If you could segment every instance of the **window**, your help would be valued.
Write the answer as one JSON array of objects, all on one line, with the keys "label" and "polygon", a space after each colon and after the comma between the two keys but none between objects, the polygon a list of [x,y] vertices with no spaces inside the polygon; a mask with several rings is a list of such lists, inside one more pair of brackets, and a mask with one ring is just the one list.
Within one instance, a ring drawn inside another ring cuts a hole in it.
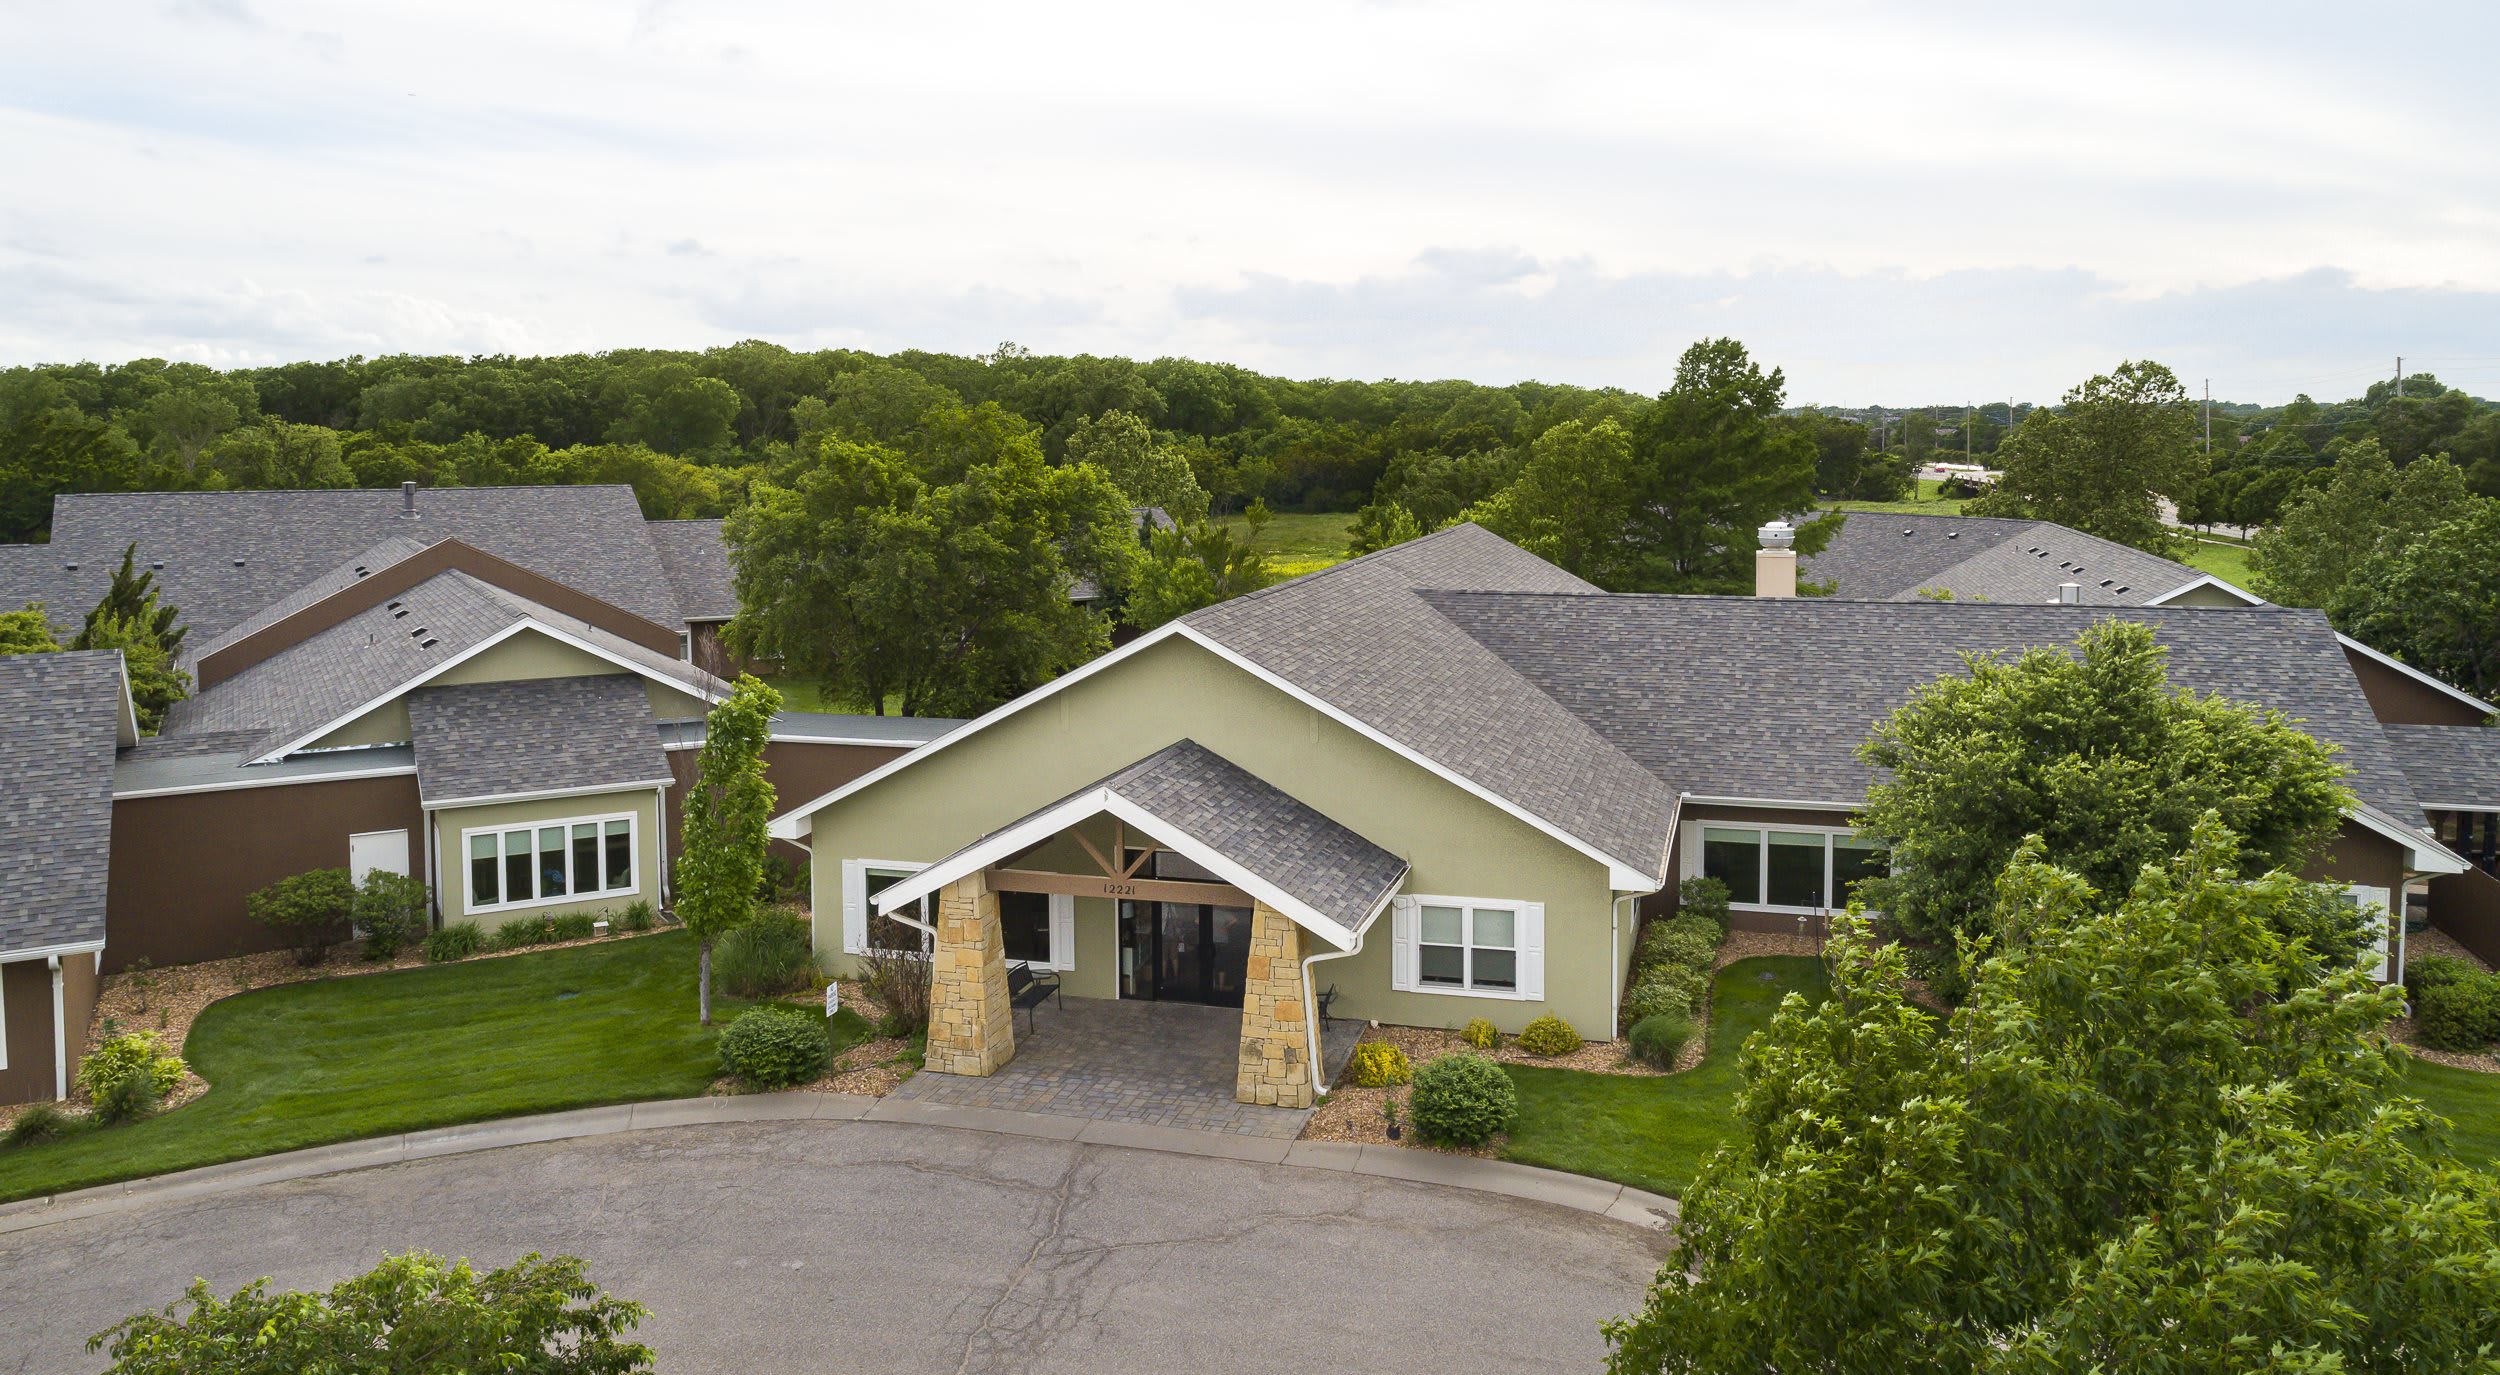
[{"label": "window", "polygon": [[1816,827],[1767,828],[1705,825],[1687,848],[1686,874],[1717,878],[1728,886],[1731,903],[1739,907],[1802,913],[1845,909],[1857,882],[1889,873],[1889,856],[1880,841],[1840,829]]},{"label": "window", "polygon": [[630,815],[560,820],[531,828],[463,831],[462,845],[469,862],[468,910],[474,912],[568,899],[631,894],[638,889],[634,852],[635,819]]},{"label": "window", "polygon": [[1534,903],[1441,897],[1400,897],[1393,908],[1393,986],[1402,990],[1511,998],[1541,998],[1543,905]]},{"label": "window", "polygon": [[1006,960],[1049,965],[1052,961],[1049,895],[1038,893],[1009,892],[998,894]]},{"label": "window", "polygon": [[[872,868],[865,872],[863,898],[866,904],[864,942],[854,949],[863,952],[867,949],[918,951],[927,949],[930,938],[926,933],[890,915],[878,913],[873,900],[887,888],[911,876],[917,868]],[[936,901],[934,896],[926,896],[900,910],[902,915],[928,925],[934,926]]]}]

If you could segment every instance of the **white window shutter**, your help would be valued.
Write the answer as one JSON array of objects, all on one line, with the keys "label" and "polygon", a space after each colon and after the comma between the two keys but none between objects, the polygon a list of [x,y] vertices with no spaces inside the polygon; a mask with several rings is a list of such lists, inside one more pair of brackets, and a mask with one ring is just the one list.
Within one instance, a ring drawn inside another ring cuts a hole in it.
[{"label": "white window shutter", "polygon": [[1049,951],[1051,967],[1061,971],[1074,970],[1076,947],[1073,929],[1075,897],[1065,894],[1049,894],[1048,898],[1049,910]]},{"label": "white window shutter", "polygon": [[1418,986],[1416,967],[1416,945],[1418,910],[1416,901],[1410,897],[1401,896],[1394,899],[1392,905],[1392,937],[1393,988],[1410,991]]},{"label": "white window shutter", "polygon": [[1543,950],[1543,926],[1545,907],[1543,903],[1527,903],[1520,906],[1518,927],[1519,953],[1517,977],[1519,996],[1531,1000],[1542,1000],[1544,996],[1543,985],[1544,961]]},{"label": "white window shutter", "polygon": [[847,954],[863,954],[867,951],[866,866],[858,860],[845,860],[842,865],[842,947]]},{"label": "white window shutter", "polygon": [[2391,891],[2383,886],[2353,885],[2346,889],[2354,904],[2365,912],[2375,912],[2377,919],[2372,947],[2378,958],[2374,977],[2381,982],[2387,981],[2391,976],[2389,930]]}]

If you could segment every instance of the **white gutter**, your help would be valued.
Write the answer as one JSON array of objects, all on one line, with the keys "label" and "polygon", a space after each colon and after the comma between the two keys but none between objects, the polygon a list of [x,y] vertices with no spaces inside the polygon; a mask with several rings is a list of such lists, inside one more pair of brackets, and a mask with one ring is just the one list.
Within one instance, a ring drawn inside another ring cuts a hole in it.
[{"label": "white gutter", "polygon": [[1322,960],[1346,958],[1361,952],[1370,928],[1395,899],[1396,891],[1394,886],[1361,925],[1356,928],[1351,947],[1339,950],[1314,953],[1301,961],[1301,969],[1308,1058],[1315,1103],[1328,1092],[1328,1087],[1319,1080],[1324,1070],[1324,1039],[1317,1009],[1316,990],[1312,975],[1312,967]]},{"label": "white gutter", "polygon": [[68,1098],[69,1079],[64,987],[64,975],[59,954],[46,957],[51,979],[53,1024],[55,1047],[56,1101]]}]

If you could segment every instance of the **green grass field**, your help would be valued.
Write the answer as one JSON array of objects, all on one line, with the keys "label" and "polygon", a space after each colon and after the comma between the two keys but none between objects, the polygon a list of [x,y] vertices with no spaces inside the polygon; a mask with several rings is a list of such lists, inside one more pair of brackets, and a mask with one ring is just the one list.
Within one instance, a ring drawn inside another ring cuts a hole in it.
[{"label": "green grass field", "polygon": [[2460,1160],[2488,1168],[2500,1163],[2500,1075],[2458,1069],[2417,1060],[2410,1065],[2400,1087],[2454,1123],[2452,1146]]},{"label": "green grass field", "polygon": [[1842,500],[1822,503],[1825,509],[1856,513],[1939,515],[1957,515],[1967,503],[1968,498],[1941,498],[1937,494],[1941,484],[1934,480],[1916,479],[1914,499],[1890,502]]},{"label": "green grass field", "polygon": [[2252,574],[2249,567],[2249,547],[2240,544],[2199,540],[2191,544],[2182,560],[2201,571],[2227,581],[2244,590],[2251,589]]},{"label": "green grass field", "polygon": [[0,1200],[43,1194],[300,1148],[474,1121],[613,1103],[701,1095],[716,1075],[715,1031],[743,1006],[714,992],[715,1030],[696,1023],[695,944],[683,932],[668,933],[551,951],[283,986],[229,997],[206,1008],[190,1032],[185,1055],[212,1087],[203,1097],[164,1116],[35,1146],[0,1149]]},{"label": "green grass field", "polygon": [[[1346,560],[1353,516],[1345,513],[1300,514],[1286,513],[1272,516],[1262,533],[1259,545],[1269,553],[1271,564],[1287,576],[1296,576]],[[1240,516],[1219,517],[1216,522],[1239,535],[1247,530],[1247,522]]]},{"label": "green grass field", "polygon": [[1738,1087],[1737,1052],[1745,1039],[1766,1025],[1783,998],[1793,990],[1819,1000],[1827,988],[1820,961],[1803,957],[1759,957],[1735,962],[1718,973],[1714,988],[1711,1039],[1707,1055],[1696,1068],[1667,1077],[1630,1076],[1506,1065],[1520,1095],[1520,1114],[1503,1157],[1511,1161],[1595,1176],[1669,1195],[1680,1194],[1709,1153],[1735,1133],[1732,1105]]}]

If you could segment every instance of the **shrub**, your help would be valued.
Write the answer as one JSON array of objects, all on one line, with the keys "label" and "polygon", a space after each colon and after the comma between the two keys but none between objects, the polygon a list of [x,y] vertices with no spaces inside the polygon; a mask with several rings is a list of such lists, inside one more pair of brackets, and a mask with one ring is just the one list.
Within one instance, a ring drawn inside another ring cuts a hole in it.
[{"label": "shrub", "polygon": [[1730,896],[1724,881],[1708,877],[1695,877],[1683,880],[1678,889],[1679,915],[1690,915],[1710,921],[1723,938],[1730,926]]},{"label": "shrub", "polygon": [[1664,965],[1703,970],[1713,964],[1721,937],[1719,930],[1705,919],[1694,916],[1680,916],[1672,920],[1653,923],[1643,935],[1639,951],[1645,968]]},{"label": "shrub", "polygon": [[159,1096],[172,1091],[180,1082],[186,1065],[179,1057],[167,1053],[158,1034],[149,1030],[112,1035],[89,1051],[81,1063],[75,1080],[77,1087],[99,1103],[114,1086],[129,1078],[147,1080]]},{"label": "shrub", "polygon": [[2413,957],[2407,961],[2403,983],[2408,993],[2416,998],[2434,988],[2480,976],[2479,972],[2468,962],[2455,957],[2432,953]]},{"label": "shrub", "polygon": [[1564,1020],[1549,1014],[1535,1019],[1519,1035],[1516,1042],[1520,1049],[1536,1055],[1551,1057],[1569,1054],[1581,1048],[1583,1041],[1577,1032]]},{"label": "shrub", "polygon": [[1660,966],[1646,974],[1625,997],[1620,1014],[1628,1025],[1659,1016],[1689,1016],[1699,1011],[1701,981],[1692,971]]},{"label": "shrub", "polygon": [[94,1097],[94,1118],[100,1124],[120,1124],[145,1118],[158,1110],[165,1095],[148,1076],[132,1075],[119,1080]]},{"label": "shrub", "polygon": [[588,939],[594,935],[597,916],[587,911],[569,913],[549,919],[549,933],[552,940],[566,941]]},{"label": "shrub", "polygon": [[352,894],[350,914],[353,928],[365,940],[365,957],[374,960],[390,960],[424,928],[430,901],[425,884],[409,876],[377,869],[368,873]]},{"label": "shrub", "polygon": [[247,912],[253,920],[277,932],[305,967],[319,964],[328,946],[340,939],[346,928],[354,902],[356,888],[346,868],[314,870],[282,879],[251,894],[247,899]]},{"label": "shrub", "polygon": [[1384,1087],[1409,1083],[1412,1077],[1411,1063],[1405,1052],[1397,1046],[1384,1042],[1365,1041],[1356,1047],[1348,1067],[1350,1083],[1360,1087]]},{"label": "shrub", "polygon": [[907,1037],[927,1030],[932,970],[930,956],[918,951],[906,951],[877,947],[866,956],[867,971],[862,981],[862,991],[885,1010],[877,1029],[881,1037]]},{"label": "shrub", "polygon": [[1634,1023],[1629,1034],[1630,1048],[1635,1058],[1660,1069],[1672,1069],[1685,1046],[1694,1038],[1696,1027],[1691,1017],[1679,1015],[1652,1015]]},{"label": "shrub", "polygon": [[626,907],[612,919],[612,929],[624,932],[642,932],[650,930],[655,925],[655,912],[652,904],[647,900],[637,900]]},{"label": "shrub", "polygon": [[51,1102],[35,1102],[21,1110],[11,1124],[3,1140],[7,1146],[25,1146],[63,1138],[88,1126],[86,1120],[66,1112]]},{"label": "shrub", "polygon": [[2448,1051],[2476,1051],[2500,1036],[2500,978],[2478,974],[2434,986],[2415,998],[2414,1011],[2417,1030],[2424,1045]]},{"label": "shrub", "polygon": [[1460,1033],[1463,1041],[1468,1045],[1479,1050],[1492,1050],[1499,1044],[1499,1033],[1494,1024],[1487,1019],[1479,1017],[1469,1021]]},{"label": "shrub", "polygon": [[830,1037],[822,1018],[806,1010],[767,1006],[751,1009],[732,1022],[719,1039],[718,1048],[722,1069],[748,1085],[764,1088],[780,1088],[807,1082],[822,1073],[831,1055]]},{"label": "shrub", "polygon": [[1513,1123],[1517,1110],[1517,1090],[1498,1064],[1489,1058],[1469,1051],[1436,1058],[1414,1072],[1408,1114],[1419,1133],[1429,1141],[1462,1146],[1478,1146]]},{"label": "shrub", "polygon": [[425,958],[431,962],[449,962],[471,957],[479,953],[484,943],[482,928],[472,923],[449,923],[428,935],[424,943]]},{"label": "shrub", "polygon": [[712,970],[724,989],[733,996],[755,998],[797,991],[813,984],[816,968],[809,922],[796,908],[778,907],[767,910],[723,936],[713,952]]},{"label": "shrub", "polygon": [[544,916],[511,919],[500,924],[496,929],[492,939],[492,948],[499,950],[511,950],[549,942],[555,939],[552,919]]}]

